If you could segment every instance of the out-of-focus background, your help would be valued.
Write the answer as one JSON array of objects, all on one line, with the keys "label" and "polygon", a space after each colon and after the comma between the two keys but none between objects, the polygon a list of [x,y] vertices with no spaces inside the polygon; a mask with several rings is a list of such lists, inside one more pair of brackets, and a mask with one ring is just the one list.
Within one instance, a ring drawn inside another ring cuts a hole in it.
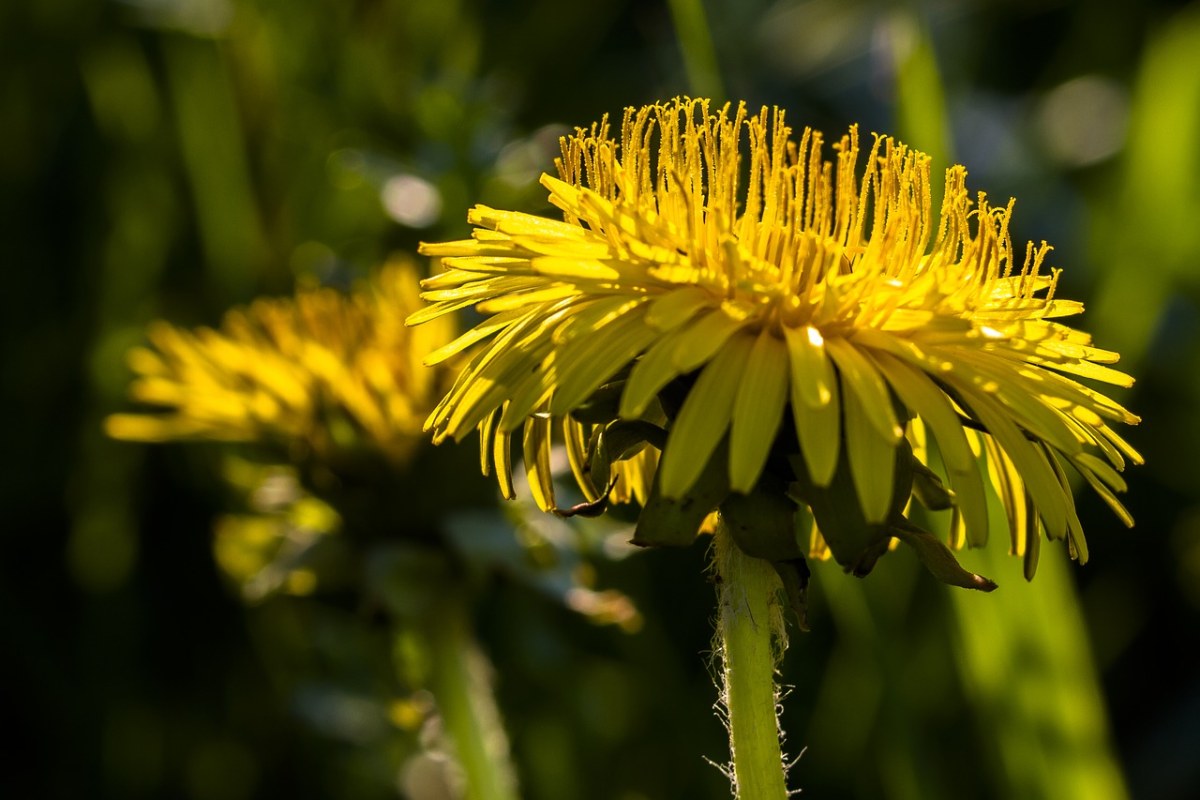
[{"label": "out-of-focus background", "polygon": [[[1062,294],[1088,303],[1081,325],[1123,356],[1138,385],[1118,398],[1146,419],[1129,437],[1148,461],[1128,474],[1135,529],[1127,532],[1094,495],[1079,494],[1093,560],[1082,568],[1047,546],[1038,579],[1027,585],[999,539],[967,563],[999,580],[1000,591],[983,598],[938,585],[901,552],[863,583],[817,566],[810,634],[795,633],[782,672],[788,740],[793,784],[814,798],[1195,798],[1200,790],[1200,488],[1200,318],[1200,4],[1171,2],[760,0],[501,2],[490,0],[50,0],[0,5],[0,241],[4,419],[0,583],[0,722],[8,731],[0,780],[5,797],[186,798],[387,798],[405,791],[389,717],[371,705],[392,690],[384,636],[352,602],[303,612],[244,602],[214,564],[212,525],[230,503],[210,446],[145,447],[105,439],[102,418],[127,408],[125,354],[155,317],[185,325],[214,324],[226,308],[310,279],[341,285],[421,241],[463,236],[471,203],[549,213],[536,177],[551,166],[560,133],[631,105],[696,92],[787,107],[790,122],[837,134],[854,121],[968,166],[971,186],[1017,200],[1014,237],[1052,242]],[[687,551],[641,553],[595,564],[599,585],[622,589],[642,610],[640,632],[596,626],[503,572],[481,577],[474,602],[478,635],[493,665],[524,798],[725,798],[724,746],[708,664],[714,599],[700,543]],[[470,444],[458,469],[432,489],[492,505]]]}]

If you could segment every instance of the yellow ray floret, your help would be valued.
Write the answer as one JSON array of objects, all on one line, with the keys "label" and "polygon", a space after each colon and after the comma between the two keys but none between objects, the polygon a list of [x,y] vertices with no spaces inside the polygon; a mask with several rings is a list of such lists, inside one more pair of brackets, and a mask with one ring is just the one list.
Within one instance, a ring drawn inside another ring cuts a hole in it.
[{"label": "yellow ray floret", "polygon": [[364,442],[395,460],[404,460],[419,442],[422,423],[442,389],[441,373],[423,367],[422,360],[454,338],[451,319],[416,330],[405,327],[404,317],[419,307],[417,272],[410,259],[400,257],[381,269],[371,282],[346,295],[329,288],[301,288],[293,299],[263,299],[227,313],[219,329],[201,328],[190,332],[159,321],[148,328],[149,346],[133,349],[128,358],[135,377],[129,392],[134,400],[156,408],[145,413],[112,415],[105,426],[113,437],[143,441],[202,439],[242,442],[272,442],[325,454],[331,448]]},{"label": "yellow ray floret", "polygon": [[[665,497],[685,497],[716,452],[726,458],[730,488],[747,494],[756,486],[772,451],[798,452],[815,486],[829,486],[844,458],[866,522],[884,523],[893,506],[895,451],[904,440],[920,460],[928,450],[913,434],[917,425],[934,440],[956,505],[959,542],[981,543],[986,536],[985,474],[1006,505],[1016,551],[1026,552],[1029,532],[1067,539],[1081,560],[1087,557],[1064,468],[1071,465],[1129,522],[1114,493],[1124,488],[1118,471],[1141,458],[1110,426],[1139,419],[1079,379],[1130,387],[1132,379],[1109,366],[1117,354],[1093,347],[1089,336],[1058,321],[1083,310],[1080,304],[1055,298],[1058,271],[1045,269],[1048,245],[1014,248],[1009,229],[1013,203],[994,207],[983,193],[969,194],[961,165],[947,169],[940,213],[933,214],[929,157],[885,136],[864,145],[855,127],[829,148],[820,132],[806,129],[796,139],[779,109],[750,114],[744,105],[712,109],[706,100],[679,100],[625,112],[618,139],[604,122],[563,139],[557,175],[541,179],[563,221],[478,206],[471,211],[472,239],[421,246],[423,253],[441,258],[445,270],[423,284],[428,306],[408,319],[414,325],[472,306],[487,318],[445,350],[445,355],[480,344],[452,388],[425,422],[437,441],[481,429],[493,445],[521,427],[532,478],[551,441],[549,420],[568,417],[614,380],[622,386],[616,413],[623,419],[656,418],[669,430],[657,475]],[[593,499],[607,490],[575,469],[584,494]],[[577,461],[590,423],[566,436]],[[553,506],[548,477],[534,490],[540,504]],[[483,463],[507,472],[492,446]]]}]

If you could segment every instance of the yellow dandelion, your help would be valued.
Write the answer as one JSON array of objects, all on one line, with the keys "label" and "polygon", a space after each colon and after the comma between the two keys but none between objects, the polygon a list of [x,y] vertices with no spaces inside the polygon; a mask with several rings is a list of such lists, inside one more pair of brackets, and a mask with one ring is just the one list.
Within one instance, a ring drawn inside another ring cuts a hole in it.
[{"label": "yellow dandelion", "polygon": [[147,330],[150,346],[132,349],[128,361],[136,377],[129,390],[132,398],[155,409],[146,413],[113,415],[105,422],[108,433],[117,438],[141,441],[204,439],[237,442],[274,442],[326,456],[334,448],[365,442],[395,461],[405,460],[419,443],[422,423],[443,388],[440,375],[421,366],[422,357],[453,339],[451,321],[416,331],[405,326],[404,317],[420,306],[415,268],[410,259],[398,258],[381,269],[371,282],[346,295],[329,288],[301,288],[293,299],[258,299],[247,308],[228,311],[219,329],[183,330],[163,321],[155,322]]},{"label": "yellow dandelion", "polygon": [[[1059,273],[1045,268],[1047,244],[1014,250],[1009,228],[1013,205],[993,206],[983,192],[971,197],[961,165],[947,169],[940,215],[932,217],[929,156],[877,135],[865,149],[854,127],[833,146],[830,160],[822,133],[806,128],[796,140],[780,109],[750,114],[744,105],[711,110],[707,100],[680,100],[625,112],[618,142],[605,121],[563,139],[557,177],[541,178],[563,221],[478,206],[471,210],[472,239],[422,246],[422,253],[443,258],[444,271],[422,283],[429,306],[408,319],[418,325],[472,305],[487,318],[426,361],[431,364],[480,343],[454,385],[425,423],[438,441],[480,430],[485,472],[493,466],[506,482],[510,434],[520,431],[534,497],[543,508],[555,508],[548,467],[551,441],[561,436],[585,498],[601,504],[616,479],[668,501],[703,506],[702,514],[760,488],[785,468],[786,494],[810,508],[817,523],[812,548],[863,574],[894,535],[914,544],[929,564],[941,554],[903,514],[910,497],[955,511],[953,544],[981,544],[987,536],[985,474],[1005,505],[1015,552],[1025,555],[1032,575],[1038,534],[1067,541],[1082,562],[1088,554],[1068,482],[1069,465],[1130,525],[1130,516],[1117,499],[1125,463],[1142,459],[1111,427],[1139,419],[1080,379],[1129,387],[1133,379],[1110,367],[1118,354],[1094,347],[1090,336],[1057,321],[1082,311],[1081,304],[1054,296]],[[644,460],[633,469],[623,458],[635,452]]]}]

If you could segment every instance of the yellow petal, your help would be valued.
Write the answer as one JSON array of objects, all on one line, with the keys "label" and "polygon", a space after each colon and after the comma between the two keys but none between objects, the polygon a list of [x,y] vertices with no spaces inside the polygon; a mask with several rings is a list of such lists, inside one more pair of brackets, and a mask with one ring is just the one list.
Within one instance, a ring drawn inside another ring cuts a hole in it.
[{"label": "yellow petal", "polygon": [[642,355],[631,370],[622,395],[619,414],[626,419],[633,419],[642,415],[661,389],[681,373],[674,363],[674,354],[680,338],[688,334],[688,327],[682,327],[662,337]]},{"label": "yellow petal", "polygon": [[797,370],[793,358],[791,370],[791,403],[800,449],[813,484],[819,487],[828,487],[832,482],[837,466],[841,444],[841,403],[839,399],[839,385],[835,372],[832,379],[823,384],[830,400],[822,406],[813,407],[803,398],[810,376]]},{"label": "yellow petal", "polygon": [[527,476],[532,496],[541,511],[551,511],[555,506],[554,492],[550,464],[550,445],[551,419],[547,416],[533,416],[527,418],[525,422],[523,441],[523,457]]},{"label": "yellow petal", "polygon": [[142,376],[166,376],[169,371],[161,356],[149,348],[137,346],[130,349],[126,355],[126,361],[131,371]]},{"label": "yellow petal", "polygon": [[625,315],[646,302],[644,297],[630,297],[618,294],[597,299],[591,299],[573,304],[569,315],[565,316],[561,325],[556,328],[553,335],[554,343],[564,343],[579,336],[586,337],[593,336],[603,327]]},{"label": "yellow petal", "polygon": [[538,304],[562,300],[572,300],[578,298],[578,293],[572,286],[565,284],[552,284],[547,288],[522,292],[515,292],[483,299],[477,304],[477,310],[484,314],[490,314],[517,308],[527,308]]},{"label": "yellow petal", "polygon": [[1011,361],[994,359],[990,354],[963,350],[956,354],[955,372],[962,378],[968,379],[990,393],[988,386],[998,387],[994,393],[1009,410],[1010,415],[1035,437],[1048,442],[1064,453],[1073,454],[1081,451],[1083,441],[1058,412],[1045,403],[1045,398],[1055,396],[1046,371],[1026,366],[1010,369]]},{"label": "yellow petal", "polygon": [[955,388],[960,391],[964,400],[1012,461],[1027,488],[1046,524],[1047,534],[1052,538],[1061,538],[1067,534],[1067,511],[1063,491],[1046,460],[1034,447],[1015,424],[1010,420],[1008,412],[989,396],[982,392],[962,387],[956,384]]},{"label": "yellow petal", "polygon": [[[476,427],[483,418],[507,398],[511,397],[513,390],[519,386],[517,377],[532,374],[536,377],[536,372],[549,349],[545,344],[538,347],[508,349],[465,385],[463,393],[456,398],[445,425],[448,434],[457,440]],[[502,418],[500,429],[509,433],[519,427],[520,420],[524,415],[520,414],[512,421]]]},{"label": "yellow petal", "polygon": [[681,499],[700,475],[729,426],[735,396],[754,341],[750,335],[738,335],[728,341],[705,368],[689,393],[671,429],[660,464],[662,493],[668,498]]},{"label": "yellow petal", "polygon": [[481,472],[484,476],[490,475],[497,432],[496,428],[500,415],[500,409],[495,409],[479,424]]},{"label": "yellow petal", "polygon": [[873,423],[861,396],[847,385],[843,394],[842,404],[845,414],[845,438],[852,480],[867,523],[880,524],[887,520],[891,507],[895,469],[895,442],[884,438]]},{"label": "yellow petal", "polygon": [[646,323],[662,330],[670,330],[687,321],[703,308],[713,305],[714,298],[709,291],[700,287],[686,287],[665,293],[654,300],[647,315]]},{"label": "yellow petal", "polygon": [[544,256],[531,260],[531,267],[537,274],[551,278],[570,279],[578,279],[588,281],[615,281],[623,276],[612,264],[597,259],[587,260],[577,257]]},{"label": "yellow petal", "polygon": [[784,331],[789,357],[793,388],[793,400],[798,399],[810,408],[817,409],[828,405],[836,395],[837,387],[833,367],[826,354],[823,338],[818,330],[812,327],[796,329],[785,326]]},{"label": "yellow petal", "polygon": [[105,434],[116,439],[153,443],[165,442],[180,436],[179,426],[169,419],[150,415],[126,414],[112,414],[104,420]]},{"label": "yellow petal", "polygon": [[981,546],[987,542],[988,522],[985,490],[976,460],[963,429],[961,420],[946,396],[926,374],[887,354],[875,353],[875,360],[888,382],[909,410],[921,418],[937,441],[965,528],[968,542],[971,546]]},{"label": "yellow petal", "polygon": [[[510,397],[509,392],[521,385],[525,378],[537,375],[537,369],[550,350],[550,336],[561,318],[569,312],[573,300],[567,299],[553,304],[546,304],[532,310],[499,334],[488,346],[475,357],[457,379],[453,388],[426,423],[457,439],[475,427],[491,410]],[[500,424],[506,434],[519,426],[519,418],[511,425]]]},{"label": "yellow petal", "polygon": [[[595,380],[595,384],[586,390],[583,400],[621,366],[609,369],[609,362],[599,350],[620,345],[623,341],[614,329],[628,323],[630,317],[622,321],[621,316],[637,309],[643,301],[619,297],[610,297],[603,300],[569,304],[555,314],[564,321],[559,325],[550,319],[531,335],[540,341],[530,341],[525,347],[548,353],[541,362],[516,371],[510,382],[495,376],[496,380],[509,388],[509,404],[500,423],[502,430],[511,431],[520,426],[522,418],[549,399],[553,391],[562,410],[552,409],[552,413],[564,415],[580,403],[568,396],[576,382]],[[572,325],[583,334],[574,339],[561,335],[565,327]],[[646,328],[633,318],[638,327]]]},{"label": "yellow petal", "polygon": [[1008,522],[1012,555],[1024,555],[1027,551],[1028,531],[1037,514],[1030,512],[1027,489],[1016,467],[992,437],[986,437],[984,441],[987,457],[987,467],[991,481],[1003,508]]},{"label": "yellow petal", "polygon": [[473,305],[476,301],[472,296],[454,301],[432,304],[409,315],[405,320],[405,324],[409,326],[416,326]]},{"label": "yellow petal", "polygon": [[769,331],[764,329],[759,334],[751,350],[737,393],[733,409],[730,446],[730,482],[732,490],[748,493],[752,490],[762,470],[780,424],[788,391],[788,359],[786,346]]},{"label": "yellow petal", "polygon": [[[722,310],[715,309],[710,312],[691,319],[658,338],[657,342],[646,351],[632,369],[622,396],[620,411],[622,417],[632,419],[641,416],[660,390],[676,377],[695,368],[708,358],[738,328]],[[648,320],[658,306],[656,301],[647,313]],[[698,355],[704,355],[704,360],[692,363]],[[678,357],[681,351],[686,351],[683,358]],[[666,317],[660,316],[660,324]]]},{"label": "yellow petal", "polygon": [[500,429],[506,431],[514,431],[521,426],[524,419],[536,408],[543,405],[550,397],[555,388],[556,368],[558,353],[551,350],[541,362],[533,362],[527,373],[520,374],[512,384],[499,384],[497,388],[505,390],[508,400],[499,423]]},{"label": "yellow petal", "polygon": [[[418,248],[419,254],[435,258],[467,257],[480,256],[502,256],[507,252],[505,248],[482,243],[475,239],[466,239],[435,243],[421,243]],[[419,282],[422,287],[438,287],[454,282],[454,277],[449,274],[456,270],[448,270],[423,279]]]},{"label": "yellow petal", "polygon": [[555,414],[566,414],[580,405],[606,381],[626,366],[657,338],[658,332],[644,323],[644,307],[638,307],[625,316],[587,336],[580,336],[561,348],[559,374],[550,411]]},{"label": "yellow petal", "polygon": [[716,309],[702,315],[690,326],[688,336],[680,339],[673,357],[674,363],[681,373],[690,372],[708,361],[730,338],[736,332],[747,324],[747,320],[740,320],[731,316],[723,309]]},{"label": "yellow petal", "polygon": [[447,344],[431,352],[424,358],[422,363],[426,366],[434,366],[459,353],[476,343],[498,332],[514,322],[525,312],[521,308],[493,316],[478,325]]},{"label": "yellow petal", "polygon": [[[542,257],[557,259],[582,260],[593,264],[607,260],[613,253],[609,244],[600,238],[587,239],[578,237],[512,234],[512,243],[523,251],[535,254],[532,263],[534,270],[542,274],[555,275],[558,267],[552,266],[544,273],[539,265]],[[615,263],[608,263],[602,268],[615,276],[621,275],[621,266]],[[581,273],[579,277],[588,278],[593,276]]]},{"label": "yellow petal", "polygon": [[587,502],[594,502],[599,496],[585,468],[587,449],[587,443],[584,425],[578,422],[569,416],[563,416],[562,422],[564,441],[570,467],[577,484],[584,495]]},{"label": "yellow petal", "polygon": [[1133,528],[1133,517],[1109,487],[1091,470],[1076,463],[1075,467],[1088,483],[1114,512],[1128,528]]},{"label": "yellow petal", "polygon": [[1125,440],[1108,426],[1104,424],[1100,424],[1095,426],[1098,431],[1118,448],[1134,465],[1142,465],[1144,462],[1142,455]]},{"label": "yellow petal", "polygon": [[890,393],[885,383],[870,358],[855,345],[843,339],[834,337],[826,342],[827,349],[838,369],[842,380],[843,396],[856,395],[864,414],[885,442],[894,445],[903,435],[903,430],[896,419]]},{"label": "yellow petal", "polygon": [[468,299],[476,300],[496,296],[503,296],[544,287],[546,283],[535,276],[516,275],[506,272],[503,276],[490,277],[461,286],[444,289],[439,289],[422,292],[421,297],[428,302],[435,303],[453,302]]},{"label": "yellow petal", "polygon": [[497,480],[502,496],[509,501],[516,497],[514,489],[511,456],[511,433],[497,431],[494,437],[493,444],[492,460],[495,468]]},{"label": "yellow petal", "polygon": [[[590,237],[590,233],[578,226],[554,219],[518,212],[496,209],[482,204],[478,204],[468,212],[468,220],[470,224],[489,228],[513,235],[536,235],[584,240]],[[560,181],[556,182],[562,185],[570,187]]]},{"label": "yellow petal", "polygon": [[1080,564],[1086,564],[1089,556],[1086,540],[1078,517],[1071,485],[1058,455],[1053,452],[1050,448],[1043,445],[1043,451],[1055,474],[1063,491],[1063,495],[1066,500],[1068,537],[1072,556],[1078,559]]},{"label": "yellow petal", "polygon": [[1107,485],[1118,492],[1126,492],[1128,487],[1123,477],[1107,462],[1089,453],[1081,453],[1073,459],[1076,466],[1082,466],[1091,471]]}]

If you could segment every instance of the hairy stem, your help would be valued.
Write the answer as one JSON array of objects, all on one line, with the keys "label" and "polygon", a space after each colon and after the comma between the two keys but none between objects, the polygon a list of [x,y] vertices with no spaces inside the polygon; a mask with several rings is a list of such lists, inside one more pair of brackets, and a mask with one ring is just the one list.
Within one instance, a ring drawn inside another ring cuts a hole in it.
[{"label": "hairy stem", "polygon": [[770,562],[743,554],[737,547],[722,521],[714,537],[714,563],[718,580],[718,643],[722,661],[723,701],[727,712],[735,796],[739,800],[781,800],[788,796],[777,712],[776,668],[787,643],[779,594],[781,583]]}]

